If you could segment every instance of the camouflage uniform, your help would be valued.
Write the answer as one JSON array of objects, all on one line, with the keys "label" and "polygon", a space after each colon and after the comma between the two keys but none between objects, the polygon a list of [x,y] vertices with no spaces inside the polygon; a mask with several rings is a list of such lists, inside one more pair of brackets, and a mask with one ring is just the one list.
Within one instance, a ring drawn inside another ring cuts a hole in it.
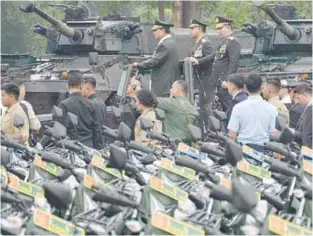
[{"label": "camouflage uniform", "polygon": [[[143,145],[147,145],[149,141],[149,138],[147,138],[147,134],[146,131],[142,130],[140,124],[140,118],[145,118],[153,122],[153,125],[152,132],[159,133],[163,132],[162,131],[162,122],[156,119],[156,115],[152,108],[149,108],[142,113],[137,120],[135,126],[135,141],[141,142]],[[150,141],[149,145],[155,145],[158,143],[155,141]]]}]

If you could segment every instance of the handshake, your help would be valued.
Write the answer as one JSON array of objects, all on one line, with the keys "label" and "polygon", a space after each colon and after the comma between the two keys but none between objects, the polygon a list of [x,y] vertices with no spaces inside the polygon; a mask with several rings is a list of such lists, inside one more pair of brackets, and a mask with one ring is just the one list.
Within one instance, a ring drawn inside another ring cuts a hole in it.
[{"label": "handshake", "polygon": [[199,63],[199,62],[196,58],[192,57],[187,57],[183,60],[185,61],[189,61],[194,65],[198,65]]}]

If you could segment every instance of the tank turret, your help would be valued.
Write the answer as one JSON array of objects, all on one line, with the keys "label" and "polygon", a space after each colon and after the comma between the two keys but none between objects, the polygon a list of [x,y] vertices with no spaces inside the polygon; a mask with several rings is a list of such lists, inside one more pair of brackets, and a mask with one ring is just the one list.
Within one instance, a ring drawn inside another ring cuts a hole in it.
[{"label": "tank turret", "polygon": [[[259,26],[253,25],[249,23],[244,23],[244,27],[242,31],[252,34],[256,38],[254,50],[254,54],[285,54],[285,53],[298,55],[299,54],[309,56],[312,50],[312,19],[301,19],[295,16],[295,12],[294,7],[291,6],[267,4],[259,1],[257,2],[253,2],[255,6],[264,11],[268,15],[269,15],[272,21],[262,21]],[[274,8],[279,9],[286,9],[283,11],[278,11],[288,20],[284,20],[281,15],[274,11]],[[286,15],[285,12],[290,8],[292,13]]]},{"label": "tank turret", "polygon": [[37,4],[30,3],[20,5],[21,10],[26,13],[35,13],[52,25],[52,29],[48,29],[36,23],[34,32],[45,36],[48,40],[47,52],[50,53],[70,55],[80,53],[98,52],[102,54],[122,53],[131,54],[136,54],[147,53],[147,50],[142,50],[140,43],[136,35],[142,32],[142,30],[139,23],[123,18],[116,19],[112,17],[108,17],[105,21],[98,17],[89,18],[85,15],[89,12],[87,8],[64,5],[53,5],[51,6],[65,8],[65,17],[63,22],[54,18],[42,10]]},{"label": "tank turret", "polygon": [[258,8],[263,10],[266,14],[270,16],[271,18],[276,24],[277,29],[278,29],[291,40],[294,41],[299,40],[300,36],[301,38],[301,34],[300,30],[290,25],[283,19],[272,9],[270,5],[263,3],[265,2],[259,1],[258,2],[254,2],[254,3]]},{"label": "tank turret", "polygon": [[26,13],[30,13],[34,12],[35,13],[53,25],[56,30],[62,34],[76,42],[80,41],[83,39],[84,35],[82,31],[69,27],[64,23],[58,20],[57,20],[42,10],[36,5],[32,3],[28,3],[30,4],[24,4],[20,5],[20,9],[24,12]]},{"label": "tank turret", "polygon": [[241,30],[252,35],[255,37],[254,47],[249,59],[247,56],[244,60],[240,61],[240,68],[243,72],[247,71],[251,72],[252,71],[263,75],[268,78],[272,77],[282,79],[296,79],[303,78],[312,79],[312,19],[304,19],[296,15],[296,10],[293,6],[282,4],[267,4],[262,1],[253,1],[254,5],[259,9],[262,9],[270,18],[270,20],[263,20],[258,26],[245,22]]},{"label": "tank turret", "polygon": [[[43,36],[47,39],[47,43],[46,54],[38,56],[37,59],[41,64],[31,70],[31,73],[25,84],[27,92],[25,99],[33,105],[36,114],[45,114],[49,113],[54,105],[56,105],[67,96],[67,90],[66,85],[68,76],[72,73],[81,72],[84,77],[92,77],[96,79],[97,83],[97,92],[100,97],[110,105],[110,100],[114,100],[114,95],[117,90],[122,71],[123,65],[147,59],[143,54],[152,54],[156,43],[151,32],[151,25],[140,25],[140,17],[125,17],[117,13],[111,15],[107,17],[94,16],[90,16],[90,10],[84,5],[77,6],[71,5],[53,4],[49,4],[50,7],[56,7],[63,9],[64,15],[63,20],[59,20],[46,13],[38,4],[32,3],[19,5],[20,10],[26,13],[35,13],[49,23],[52,27],[47,27],[36,23],[34,32]],[[147,78],[151,75],[147,73]]]}]

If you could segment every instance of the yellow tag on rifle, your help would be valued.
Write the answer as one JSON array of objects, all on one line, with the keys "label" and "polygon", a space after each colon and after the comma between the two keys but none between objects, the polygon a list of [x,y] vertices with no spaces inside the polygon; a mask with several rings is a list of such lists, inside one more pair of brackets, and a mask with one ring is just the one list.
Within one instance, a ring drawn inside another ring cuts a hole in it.
[{"label": "yellow tag on rifle", "polygon": [[117,169],[112,168],[108,168],[107,169],[106,164],[103,158],[96,156],[95,155],[92,159],[91,164],[104,171],[107,173],[108,173],[118,178],[122,179],[122,175],[120,171]]},{"label": "yellow tag on rifle", "polygon": [[295,224],[287,221],[283,219],[278,216],[274,215],[270,215],[268,219],[269,221],[269,231],[279,235],[312,235],[313,231]]},{"label": "yellow tag on rifle", "polygon": [[171,185],[166,183],[160,179],[154,176],[153,175],[150,179],[150,186],[152,189],[157,191],[169,197],[178,201],[181,201],[186,202],[188,199],[188,193],[175,186]]},{"label": "yellow tag on rifle", "polygon": [[52,233],[54,233],[58,235],[85,235],[85,233],[84,229],[75,225],[70,222],[64,220],[49,213],[37,208],[34,212],[33,220],[34,224]]},{"label": "yellow tag on rifle", "polygon": [[97,191],[96,189],[92,187],[93,185],[97,183],[103,185],[104,187],[111,188],[110,186],[102,182],[97,182],[95,178],[91,176],[87,175],[84,178],[84,187],[85,187],[93,191]]},{"label": "yellow tag on rifle", "polygon": [[8,187],[22,193],[32,197],[44,198],[45,197],[43,188],[37,185],[36,185],[20,180],[17,176],[10,174],[8,176]]},{"label": "yellow tag on rifle", "polygon": [[193,236],[200,235],[205,235],[205,233],[203,229],[174,218],[163,213],[155,211],[152,215],[151,220],[151,222],[152,226],[173,235],[195,235]]},{"label": "yellow tag on rifle", "polygon": [[55,176],[59,176],[60,170],[55,164],[44,161],[42,159],[40,156],[36,156],[34,160],[34,164],[40,168]]},{"label": "yellow tag on rifle", "polygon": [[192,169],[185,167],[175,165],[174,162],[170,161],[169,159],[163,158],[161,160],[161,168],[165,169],[168,171],[183,177],[189,180],[191,180],[195,179],[195,176],[196,172]]},{"label": "yellow tag on rifle", "polygon": [[303,170],[309,174],[312,175],[313,169],[312,162],[307,160],[303,160]]},{"label": "yellow tag on rifle", "polygon": [[246,173],[263,179],[264,178],[271,178],[271,172],[264,169],[264,168],[257,166],[251,164],[243,160],[237,163],[237,168],[242,171]]}]

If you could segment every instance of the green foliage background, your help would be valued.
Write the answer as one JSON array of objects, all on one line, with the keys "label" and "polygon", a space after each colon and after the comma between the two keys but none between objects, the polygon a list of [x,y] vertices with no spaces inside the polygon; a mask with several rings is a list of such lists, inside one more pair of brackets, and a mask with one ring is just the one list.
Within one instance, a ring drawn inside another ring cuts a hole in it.
[{"label": "green foliage background", "polygon": [[[29,52],[36,57],[45,54],[46,41],[43,37],[37,34],[33,33],[33,25],[38,23],[47,27],[50,25],[35,14],[26,14],[19,10],[19,6],[22,2],[14,1],[1,1],[1,53],[22,53]],[[48,3],[71,4],[86,3],[88,7],[96,10],[98,15],[103,16],[116,11],[120,12],[124,15],[129,16],[140,16],[142,22],[153,22],[158,16],[158,1],[101,1],[97,2],[89,1],[87,3],[83,1],[36,1],[45,12],[60,20],[63,19],[63,13],[61,8],[51,7]],[[219,15],[234,19],[234,28],[240,28],[244,22],[258,23],[263,19],[267,18],[263,12],[258,10],[252,5],[251,1],[197,1],[201,10],[201,16],[198,17],[210,25],[210,28],[214,28],[215,16]],[[312,1],[279,1],[281,2],[295,6],[299,15],[305,15],[305,18],[312,18]],[[164,4],[165,20],[172,21],[172,17],[173,1],[166,1]],[[279,3],[276,1],[267,1],[270,3]]]}]

